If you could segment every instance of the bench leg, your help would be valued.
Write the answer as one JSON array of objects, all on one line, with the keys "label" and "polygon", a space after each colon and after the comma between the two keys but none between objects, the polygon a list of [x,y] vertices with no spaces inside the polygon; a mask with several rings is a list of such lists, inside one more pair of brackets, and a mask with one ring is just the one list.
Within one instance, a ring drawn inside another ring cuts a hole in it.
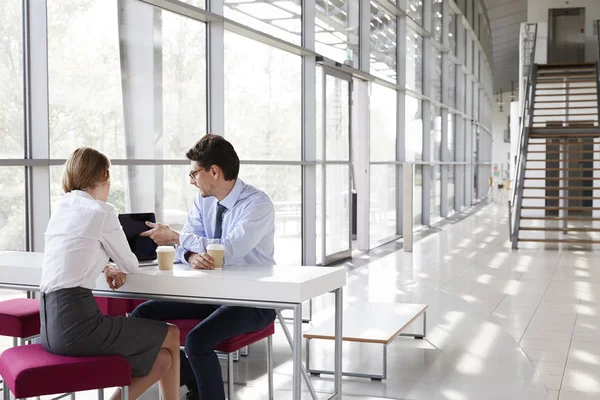
[{"label": "bench leg", "polygon": [[70,398],[71,400],[75,400],[76,398],[76,396],[74,392],[70,394]]},{"label": "bench leg", "polygon": [[272,346],[273,348],[272,341],[272,335],[267,337],[267,359],[268,381],[268,399],[273,400],[274,396],[274,389],[273,378],[274,380],[273,371],[273,367]]},{"label": "bench leg", "polygon": [[10,400],[10,391],[5,381],[4,380],[2,384],[3,386],[3,400]]},{"label": "bench leg", "polygon": [[240,349],[240,356],[247,357],[249,354],[249,346],[245,346],[244,348]]},{"label": "bench leg", "polygon": [[121,400],[129,400],[129,386],[124,386],[122,387],[121,388]]},{"label": "bench leg", "polygon": [[227,369],[228,379],[227,388],[228,400],[233,400],[234,384],[233,358],[233,354],[232,353],[228,353],[227,357]]},{"label": "bench leg", "polygon": [[98,400],[104,400],[104,390],[102,389],[98,389],[98,397],[97,395]]}]

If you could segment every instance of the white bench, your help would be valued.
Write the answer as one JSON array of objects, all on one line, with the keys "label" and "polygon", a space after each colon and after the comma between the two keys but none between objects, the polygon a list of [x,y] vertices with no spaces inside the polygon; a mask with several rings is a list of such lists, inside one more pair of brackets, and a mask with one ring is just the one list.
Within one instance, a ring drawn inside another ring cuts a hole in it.
[{"label": "white bench", "polygon": [[[424,339],[426,335],[426,312],[428,305],[421,304],[369,303],[361,303],[350,307],[344,311],[342,337],[342,341],[378,344],[383,345],[383,371],[381,375],[353,372],[342,372],[344,376],[365,377],[374,380],[387,379],[387,346],[400,336],[408,336],[417,339]],[[330,319],[325,323],[314,328],[304,334],[306,341],[306,370],[313,375],[328,374],[334,374],[329,370],[310,369],[310,341],[314,339],[334,340],[334,320]],[[421,316],[423,317],[423,328],[422,333],[404,333],[405,329]]]}]

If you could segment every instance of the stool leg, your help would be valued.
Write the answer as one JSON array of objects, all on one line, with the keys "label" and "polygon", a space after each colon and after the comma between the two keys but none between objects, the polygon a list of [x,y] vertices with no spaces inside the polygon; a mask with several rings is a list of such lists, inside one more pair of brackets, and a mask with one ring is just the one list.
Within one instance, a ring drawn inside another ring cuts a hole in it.
[{"label": "stool leg", "polygon": [[102,389],[98,389],[98,397],[97,395],[98,400],[104,400],[104,390]]},{"label": "stool leg", "polygon": [[268,399],[273,400],[274,396],[273,391],[274,391],[273,378],[273,370],[272,347],[272,336],[267,336],[267,358],[268,380]]},{"label": "stool leg", "polygon": [[13,338],[13,347],[15,347],[19,346],[19,342],[18,338],[14,337]]},{"label": "stool leg", "polygon": [[76,398],[76,396],[74,392],[70,394],[70,398],[71,400],[75,400]]},{"label": "stool leg", "polygon": [[8,387],[5,381],[3,381],[3,400],[10,400],[10,392]]},{"label": "stool leg", "polygon": [[129,388],[128,386],[125,386],[121,387],[121,400],[129,400]]},{"label": "stool leg", "polygon": [[227,388],[228,396],[228,400],[233,400],[234,384],[233,380],[234,380],[233,362],[233,358],[232,353],[228,353],[227,357],[227,361],[228,381]]}]

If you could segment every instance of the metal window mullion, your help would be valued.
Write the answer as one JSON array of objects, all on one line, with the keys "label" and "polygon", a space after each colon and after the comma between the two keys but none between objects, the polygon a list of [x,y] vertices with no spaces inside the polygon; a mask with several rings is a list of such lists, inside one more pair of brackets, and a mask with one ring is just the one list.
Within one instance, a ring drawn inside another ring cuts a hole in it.
[{"label": "metal window mullion", "polygon": [[[207,132],[218,134],[225,135],[224,96],[225,98],[224,77],[224,22],[221,20],[215,20],[207,24],[206,46],[207,62]],[[223,14],[223,0],[208,0],[208,7],[210,12],[219,15]]]},{"label": "metal window mullion", "polygon": [[[45,1],[31,1],[23,0],[23,34],[24,90],[25,111],[24,115],[25,129],[25,159],[49,159],[49,114],[48,81],[47,15],[47,5]],[[26,212],[27,250],[44,251],[44,233],[50,217],[50,177],[48,165],[25,167],[26,173]]]},{"label": "metal window mullion", "polygon": [[[359,3],[359,14],[358,18],[359,36],[359,67],[362,72],[370,73],[370,17],[371,11],[370,4],[370,0],[357,0]],[[350,14],[348,18],[352,17]]]},{"label": "metal window mullion", "polygon": [[[404,162],[406,153],[406,91],[397,91],[396,128],[396,160],[400,162]],[[406,52],[407,16],[400,16],[396,18],[397,24],[396,40],[397,42],[396,64],[397,68],[397,86],[404,88],[406,83]],[[403,235],[403,200],[402,193],[405,193],[403,188],[404,182],[402,165],[396,165],[396,231],[398,235]]]}]

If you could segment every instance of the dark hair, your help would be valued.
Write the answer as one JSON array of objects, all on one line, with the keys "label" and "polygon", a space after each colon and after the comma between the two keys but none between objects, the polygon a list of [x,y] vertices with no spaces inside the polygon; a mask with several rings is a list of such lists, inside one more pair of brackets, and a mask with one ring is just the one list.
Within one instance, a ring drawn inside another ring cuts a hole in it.
[{"label": "dark hair", "polygon": [[198,141],[185,155],[189,160],[197,162],[203,170],[209,170],[213,165],[217,165],[222,171],[224,175],[224,179],[228,181],[237,179],[239,172],[240,162],[238,156],[233,147],[228,141],[221,136],[212,134],[207,134]]}]

